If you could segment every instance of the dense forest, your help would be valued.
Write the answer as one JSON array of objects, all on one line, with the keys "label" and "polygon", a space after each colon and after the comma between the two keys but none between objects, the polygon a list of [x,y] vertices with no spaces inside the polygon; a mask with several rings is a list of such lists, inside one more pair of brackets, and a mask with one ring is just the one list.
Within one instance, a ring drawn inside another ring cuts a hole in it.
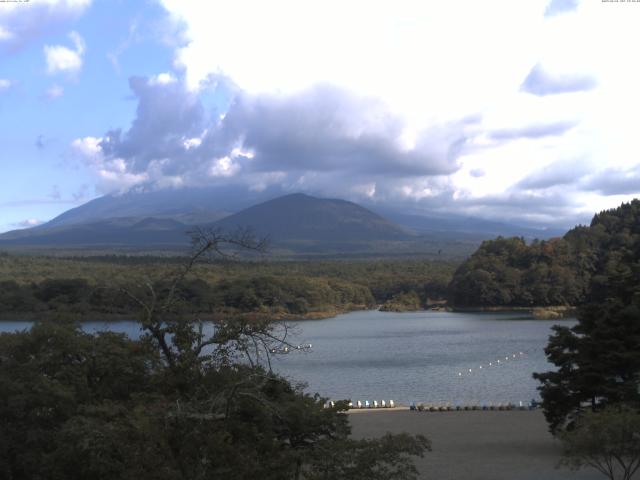
[{"label": "dense forest", "polygon": [[[356,309],[372,308],[383,303],[387,309],[420,309],[431,301],[445,298],[448,284],[457,265],[452,262],[420,261],[377,261],[291,262],[218,260],[199,264],[180,286],[183,310],[202,315],[216,315],[254,312],[271,315],[314,318]],[[153,284],[157,290],[162,290],[163,284],[184,261],[184,257],[139,257],[116,256],[64,258],[14,255],[3,254],[0,259],[0,312],[6,318],[39,317],[63,313],[80,316],[125,317],[136,311],[138,305],[122,291],[122,286]],[[410,298],[410,305],[398,302]]]},{"label": "dense forest", "polygon": [[[572,326],[555,326],[545,350],[548,360],[557,368],[551,371],[536,373],[533,377],[541,382],[540,389],[545,415],[552,432],[560,436],[579,463],[597,467],[612,460],[624,467],[623,457],[630,461],[626,465],[628,475],[614,478],[630,478],[640,459],[638,445],[640,434],[640,392],[639,388],[640,366],[640,202],[635,200],[618,208],[597,214],[588,229],[582,229],[582,237],[593,253],[590,268],[591,278],[577,315],[578,322]],[[582,246],[583,254],[590,251]]]},{"label": "dense forest", "polygon": [[615,265],[620,269],[625,265],[617,260],[624,258],[633,247],[640,232],[640,201],[634,200],[615,209],[604,211],[595,215],[590,225],[575,227],[562,237],[545,241],[535,241],[528,245],[520,238],[500,238],[490,241],[485,241],[475,253],[457,269],[449,288],[450,299],[456,306],[497,306],[522,307],[556,305],[579,305],[585,302],[590,282],[598,282],[601,276],[608,278],[607,272]]}]

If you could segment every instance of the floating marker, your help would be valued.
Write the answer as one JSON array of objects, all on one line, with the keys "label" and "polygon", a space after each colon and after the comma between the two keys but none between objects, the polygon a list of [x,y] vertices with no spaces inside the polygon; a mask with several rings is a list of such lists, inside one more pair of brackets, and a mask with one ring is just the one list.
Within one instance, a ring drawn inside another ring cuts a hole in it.
[{"label": "floating marker", "polygon": [[462,372],[459,372],[458,375],[461,376],[462,374]]},{"label": "floating marker", "polygon": [[481,369],[484,367],[480,366],[478,367]]}]

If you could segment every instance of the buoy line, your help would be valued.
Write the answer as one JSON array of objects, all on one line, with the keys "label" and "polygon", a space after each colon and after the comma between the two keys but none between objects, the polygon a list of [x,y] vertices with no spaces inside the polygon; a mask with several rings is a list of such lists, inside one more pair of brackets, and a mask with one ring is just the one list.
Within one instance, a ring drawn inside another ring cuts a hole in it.
[{"label": "buoy line", "polygon": [[507,364],[528,355],[529,351],[518,351],[518,352],[503,356],[501,356],[497,359],[482,364],[477,367],[468,368],[457,372],[457,377],[463,377],[471,375],[476,372],[490,368],[496,367]]}]

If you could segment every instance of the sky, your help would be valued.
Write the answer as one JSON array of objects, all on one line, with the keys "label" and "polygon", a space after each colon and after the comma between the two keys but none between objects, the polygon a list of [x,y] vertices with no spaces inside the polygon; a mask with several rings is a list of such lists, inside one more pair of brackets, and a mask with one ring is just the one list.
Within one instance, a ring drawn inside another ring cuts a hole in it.
[{"label": "sky", "polygon": [[368,1],[235,0],[231,1],[145,0],[32,0],[0,2],[0,231],[34,226],[101,195],[145,190],[237,186],[237,195],[266,190],[349,199],[366,205],[391,207],[415,214],[459,214],[523,224],[565,227],[587,222],[594,212],[613,207],[640,195],[640,139],[637,116],[640,106],[640,63],[637,56],[640,2],[609,2],[600,0]]}]

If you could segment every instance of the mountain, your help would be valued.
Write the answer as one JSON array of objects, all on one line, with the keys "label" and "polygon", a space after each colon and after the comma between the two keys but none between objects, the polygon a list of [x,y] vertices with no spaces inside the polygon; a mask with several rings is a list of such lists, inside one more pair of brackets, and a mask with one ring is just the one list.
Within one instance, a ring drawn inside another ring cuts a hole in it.
[{"label": "mountain", "polygon": [[408,214],[389,209],[374,209],[390,220],[421,235],[458,234],[472,238],[486,239],[499,236],[516,236],[531,240],[536,238],[545,239],[564,235],[565,230],[554,228],[536,228],[459,215],[453,215],[441,216]]},{"label": "mountain", "polygon": [[31,246],[54,247],[103,246],[115,247],[120,246],[170,246],[185,245],[188,239],[187,232],[191,227],[175,220],[148,217],[143,219],[135,218],[117,218],[95,222],[50,227],[46,228],[42,227],[8,232],[0,236],[0,246]]},{"label": "mountain", "polygon": [[188,233],[195,225],[231,230],[241,227],[250,227],[259,235],[271,238],[272,253],[287,255],[411,255],[417,253],[460,258],[471,254],[483,240],[499,235],[532,238],[548,238],[557,233],[550,230],[540,230],[454,215],[444,217],[413,215],[390,208],[374,211],[352,202],[336,199],[322,199],[299,193],[279,196],[279,188],[257,192],[230,187],[170,189],[104,196],[65,212],[47,223],[33,228],[9,232],[0,235],[0,247],[37,246],[41,248],[90,247],[103,249],[130,247],[136,249],[184,249],[188,244]]},{"label": "mountain", "polygon": [[253,192],[248,190],[240,192],[236,187],[216,187],[214,188],[194,188],[166,189],[154,191],[132,191],[127,193],[107,195],[90,201],[78,207],[69,210],[37,228],[46,228],[96,222],[116,218],[136,218],[140,219],[149,217],[173,219],[191,225],[209,223],[235,212],[275,196],[271,191]]},{"label": "mountain", "polygon": [[284,196],[254,206],[216,222],[215,225],[227,230],[249,226],[259,235],[265,235],[278,243],[302,240],[308,241],[339,242],[382,240],[409,240],[415,235],[367,209],[352,202],[336,199],[321,199],[299,193]]},{"label": "mountain", "polygon": [[[332,199],[321,199],[301,194],[292,194],[255,205],[218,221],[201,223],[205,227],[218,228],[229,231],[239,228],[251,228],[258,236],[268,236],[274,247],[279,250],[310,252],[330,252],[370,250],[369,245],[373,242],[412,240],[414,235],[374,213],[352,202]],[[127,246],[152,247],[187,246],[189,238],[187,232],[194,226],[174,219],[176,215],[187,216],[188,212],[181,212],[178,208],[174,209],[174,218],[150,217],[118,217],[86,222],[82,221],[90,210],[99,211],[109,201],[113,205],[114,199],[108,199],[103,202],[94,202],[84,209],[69,212],[40,227],[9,232],[0,236],[0,245],[63,247],[94,246],[110,247]],[[144,213],[144,205],[134,212],[133,207],[121,208],[119,212]]]}]

